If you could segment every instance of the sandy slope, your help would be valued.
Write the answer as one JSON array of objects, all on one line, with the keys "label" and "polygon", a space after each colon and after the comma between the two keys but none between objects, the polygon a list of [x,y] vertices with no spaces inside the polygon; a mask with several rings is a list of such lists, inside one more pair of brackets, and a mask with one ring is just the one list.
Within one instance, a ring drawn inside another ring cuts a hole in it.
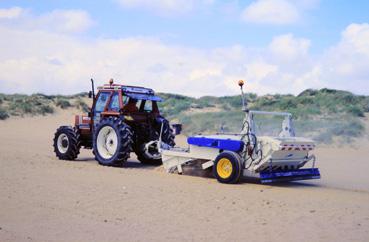
[{"label": "sandy slope", "polygon": [[343,148],[337,149],[327,148],[318,150],[319,163],[324,178],[320,181],[273,186],[245,183],[238,185],[224,185],[217,183],[215,179],[187,176],[171,175],[164,173],[161,169],[142,166],[131,159],[126,168],[115,168],[101,167],[94,161],[90,152],[83,152],[78,161],[72,162],[60,161],[55,158],[51,146],[51,138],[56,127],[61,124],[69,123],[73,120],[70,114],[63,113],[53,116],[29,118],[0,122],[0,241],[171,241],[175,240],[220,241],[369,241],[369,179],[367,175],[369,152],[366,145],[359,149]]}]

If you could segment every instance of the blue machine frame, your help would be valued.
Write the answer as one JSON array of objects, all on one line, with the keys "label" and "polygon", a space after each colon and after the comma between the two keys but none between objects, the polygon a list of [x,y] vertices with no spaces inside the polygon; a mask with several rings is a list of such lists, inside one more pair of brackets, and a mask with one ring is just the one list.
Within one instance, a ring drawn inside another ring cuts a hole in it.
[{"label": "blue machine frame", "polygon": [[198,146],[203,147],[215,148],[221,150],[225,150],[237,152],[242,151],[244,147],[244,142],[240,140],[223,139],[215,138],[195,137],[189,137],[187,141],[188,143],[189,144]]},{"label": "blue machine frame", "polygon": [[260,177],[261,183],[271,183],[275,182],[292,181],[303,180],[316,179],[320,179],[320,173],[318,168],[308,168],[304,169],[301,169],[289,171],[274,171],[276,172],[270,171],[266,171],[260,172]]}]

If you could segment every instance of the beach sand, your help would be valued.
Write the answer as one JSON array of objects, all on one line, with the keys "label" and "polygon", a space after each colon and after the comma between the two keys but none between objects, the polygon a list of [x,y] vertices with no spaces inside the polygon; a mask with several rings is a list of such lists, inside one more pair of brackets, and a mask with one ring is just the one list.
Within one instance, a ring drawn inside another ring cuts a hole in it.
[{"label": "beach sand", "polygon": [[142,166],[133,155],[124,168],[101,167],[94,159],[90,150],[83,150],[77,161],[60,161],[53,154],[52,141],[55,130],[60,125],[73,123],[72,111],[60,111],[56,114],[44,117],[12,118],[0,123],[0,241],[172,241],[176,240],[193,241],[369,241],[369,146],[367,141],[358,142],[354,148],[350,146],[317,148],[316,154],[318,159],[316,165],[321,168],[322,179],[317,181],[295,182],[270,186],[246,182],[235,185],[220,184],[215,179],[205,177],[168,174],[159,167]]}]

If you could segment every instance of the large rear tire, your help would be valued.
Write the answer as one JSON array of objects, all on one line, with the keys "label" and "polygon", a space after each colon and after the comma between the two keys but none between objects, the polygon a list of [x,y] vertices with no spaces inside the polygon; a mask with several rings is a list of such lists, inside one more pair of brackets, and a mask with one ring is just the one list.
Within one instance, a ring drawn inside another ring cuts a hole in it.
[{"label": "large rear tire", "polygon": [[[175,137],[174,132],[170,125],[169,121],[165,119],[163,119],[162,124],[163,124],[162,137],[162,142],[163,142],[172,147],[176,146],[175,145]],[[160,136],[160,132],[161,126],[158,132],[159,134]]]},{"label": "large rear tire", "polygon": [[81,144],[80,135],[78,130],[69,126],[62,126],[57,129],[57,130],[54,137],[53,143],[54,151],[57,157],[61,160],[75,160],[80,152]]},{"label": "large rear tire", "polygon": [[[137,158],[142,164],[147,165],[156,166],[160,166],[162,163],[161,155],[156,159],[150,157],[146,154],[146,150],[147,150],[145,147],[146,144],[142,144],[135,152],[137,156]],[[154,148],[152,152],[159,154],[158,150]]]},{"label": "large rear tire", "polygon": [[93,153],[95,154],[95,158],[101,165],[108,166],[122,166],[127,160],[130,156],[132,149],[132,145],[133,141],[131,128],[120,119],[116,117],[109,117],[109,118],[102,120],[97,126],[94,133],[93,144]]},{"label": "large rear tire", "polygon": [[[142,144],[137,144],[135,151],[138,160],[143,164],[147,165],[158,166],[162,164],[162,160],[160,154],[158,158],[152,158],[153,156],[157,156],[157,154],[153,154],[150,158],[146,153],[150,153],[146,147],[145,147],[147,143],[140,143]],[[175,146],[175,136],[173,131],[170,126],[169,121],[163,118],[162,118],[158,125],[155,127],[157,136],[156,138],[159,139],[160,135],[161,128],[161,124],[163,125],[162,134],[162,142],[165,143],[170,146],[173,147]],[[154,149],[150,149],[155,153],[158,153],[158,151]]]}]

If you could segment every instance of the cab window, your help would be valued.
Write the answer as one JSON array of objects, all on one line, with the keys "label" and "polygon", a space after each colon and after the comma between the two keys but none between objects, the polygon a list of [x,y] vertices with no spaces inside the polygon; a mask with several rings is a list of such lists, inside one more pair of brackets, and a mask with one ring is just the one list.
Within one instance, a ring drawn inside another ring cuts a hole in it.
[{"label": "cab window", "polygon": [[123,105],[129,104],[128,103],[129,97],[128,97],[124,95],[123,96]]},{"label": "cab window", "polygon": [[95,107],[95,112],[103,112],[108,100],[109,100],[110,93],[108,92],[100,92],[98,99],[96,102]]},{"label": "cab window", "polygon": [[116,92],[115,92],[112,97],[111,100],[109,107],[109,110],[114,111],[119,111],[119,94]]},{"label": "cab window", "polygon": [[152,106],[152,101],[147,100],[145,103],[144,108],[144,112],[150,112],[148,113],[152,112],[152,108],[153,104]]},{"label": "cab window", "polygon": [[138,112],[139,110],[139,108],[141,100],[138,100],[133,98],[129,98],[127,102],[125,103],[123,108],[123,112]]}]

